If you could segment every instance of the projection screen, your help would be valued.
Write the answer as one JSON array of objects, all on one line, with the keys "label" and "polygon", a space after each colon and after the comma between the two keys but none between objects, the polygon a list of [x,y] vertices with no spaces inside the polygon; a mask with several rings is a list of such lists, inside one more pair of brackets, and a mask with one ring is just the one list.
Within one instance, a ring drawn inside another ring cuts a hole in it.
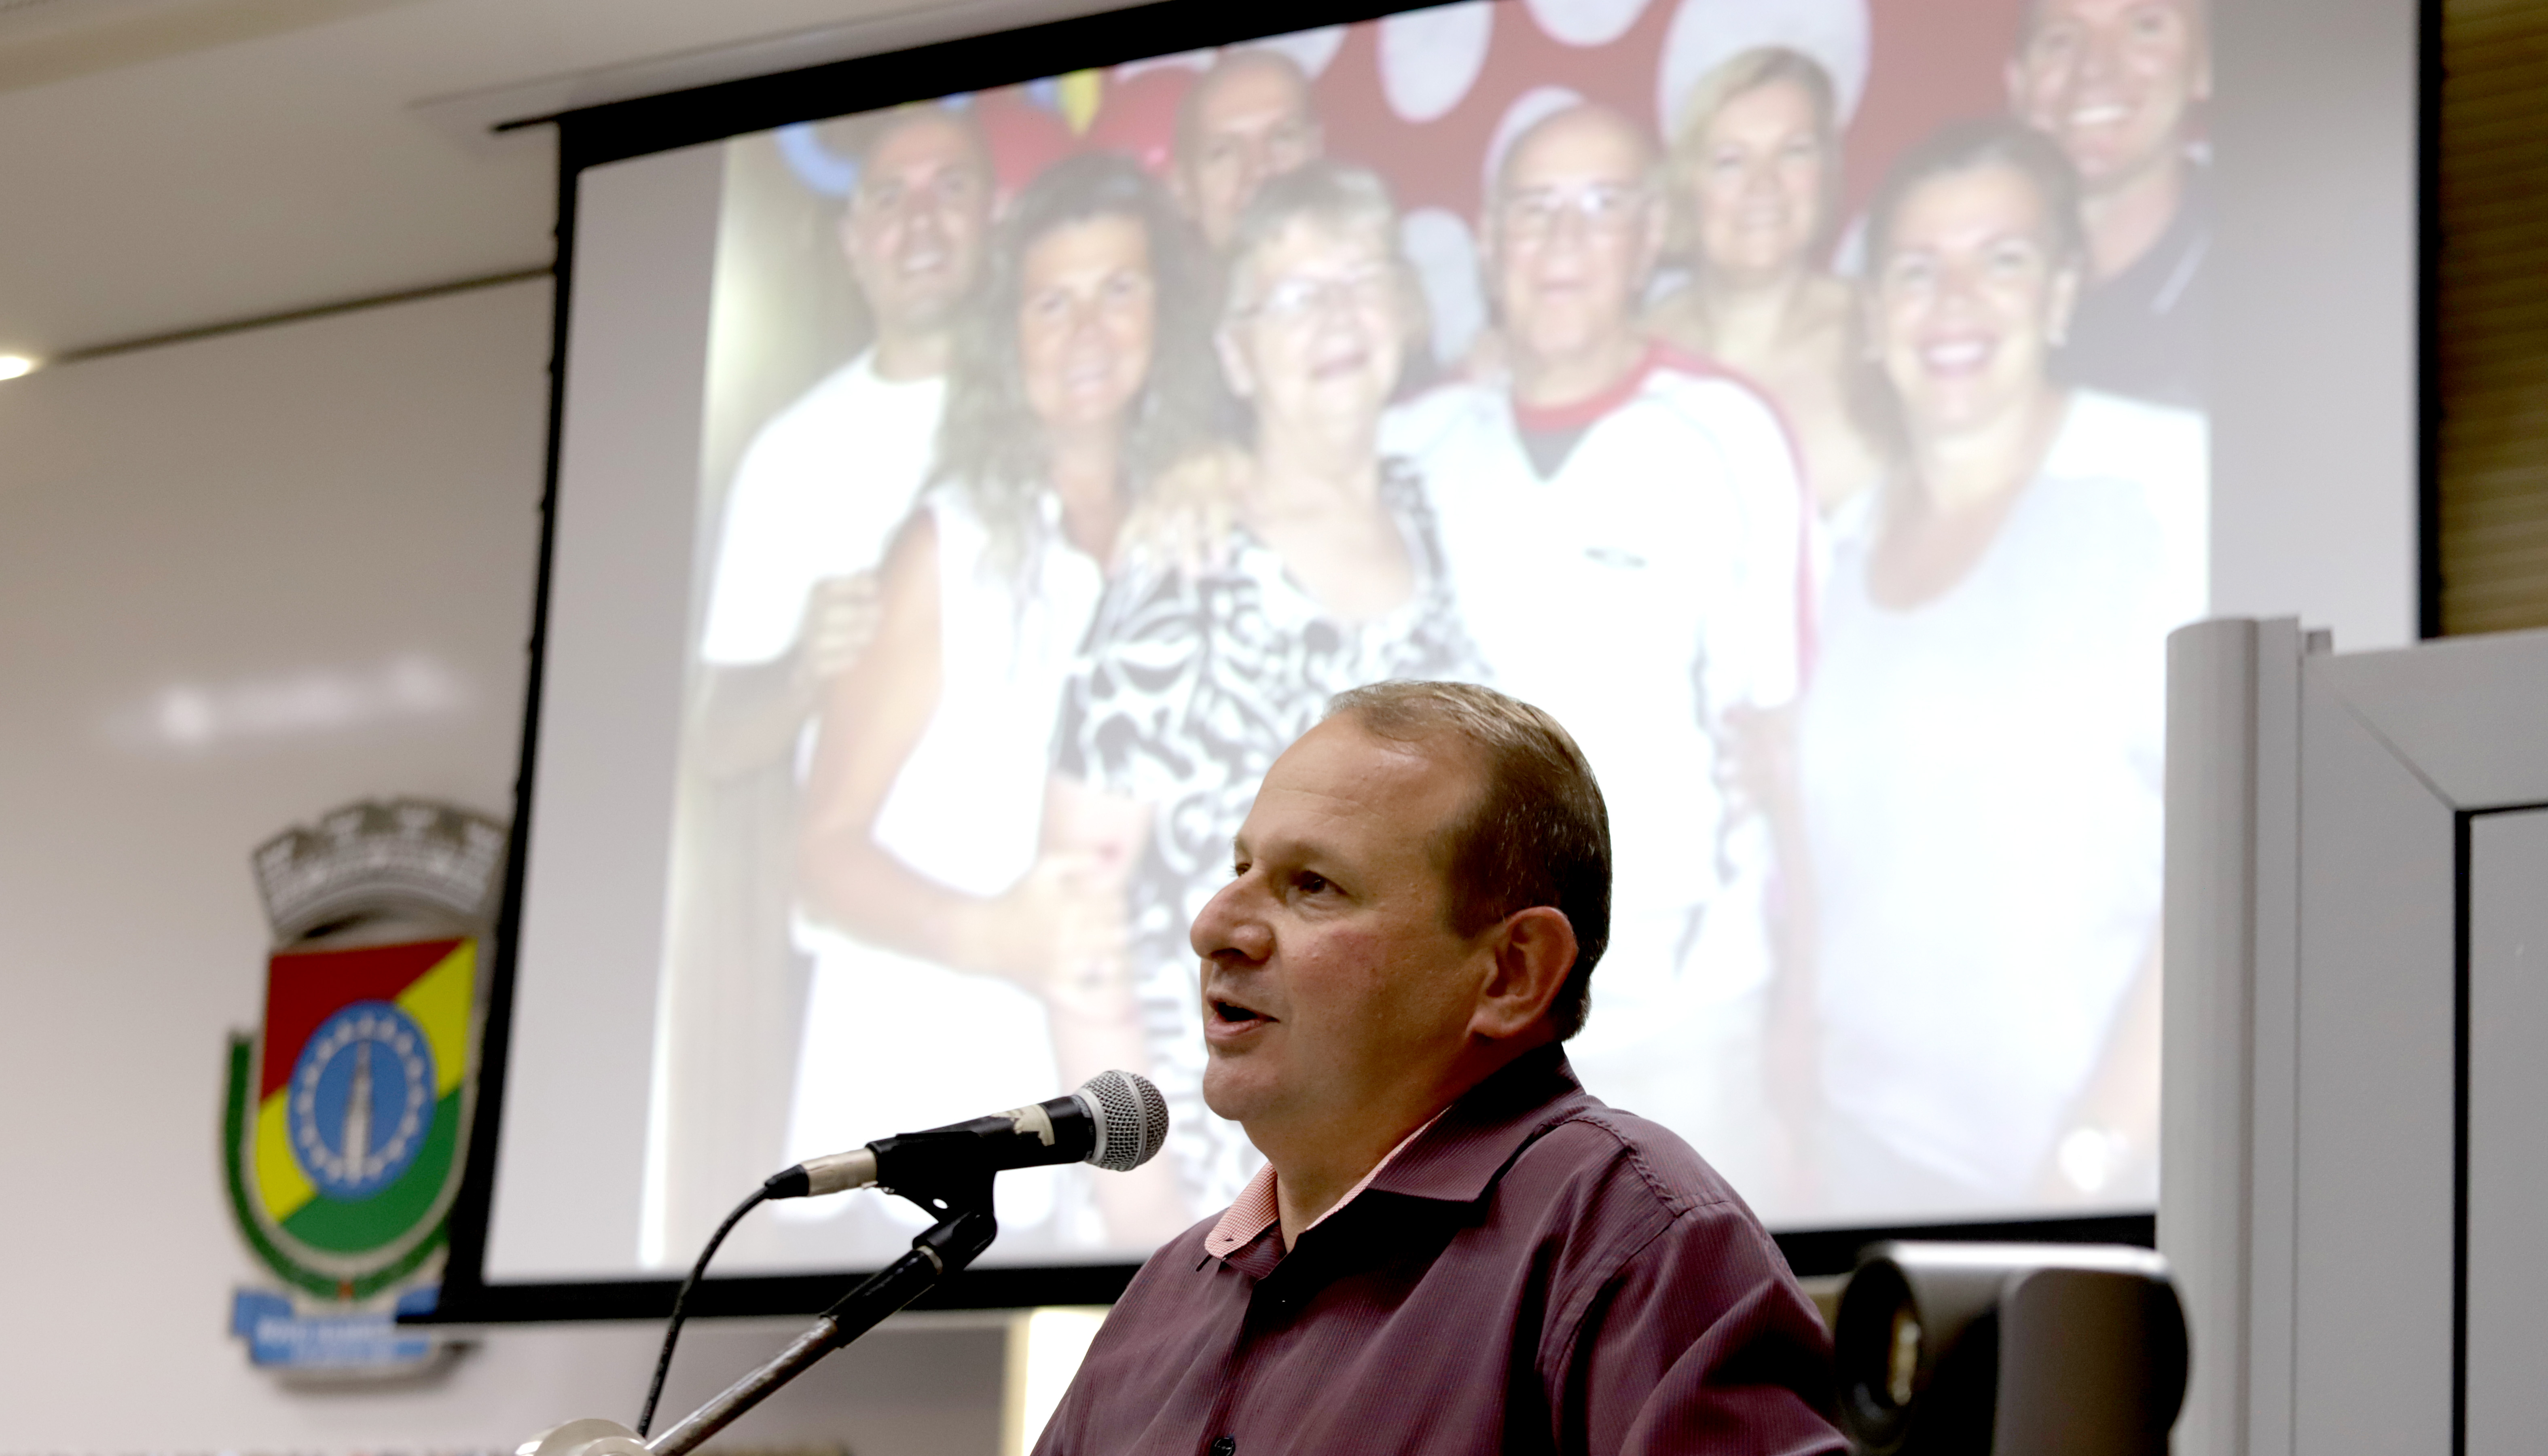
[{"label": "projection screen", "polygon": [[[2146,1212],[2155,1203],[2163,636],[2175,626],[2309,578],[2311,552],[2257,547],[2247,523],[2307,500],[2290,481],[2214,481],[2219,220],[2230,213],[2208,8],[2194,0],[1473,0],[782,126],[587,168],[577,177],[559,471],[500,1134],[484,1256],[487,1281],[634,1280],[680,1271],[736,1197],[796,1158],[1053,1095],[1106,1065],[1150,1075],[1175,1118],[1167,1153],[1138,1176],[1059,1168],[1003,1177],[991,1266],[1124,1265],[1228,1203],[1261,1159],[1208,1104],[1193,917],[1230,873],[1230,842],[1271,760],[1345,688],[1397,677],[1483,682],[1548,709],[1580,742],[1605,788],[1616,866],[1613,928],[1570,1060],[1592,1093],[1680,1132],[1779,1230]],[[719,1267],[740,1274],[875,1268],[927,1220],[867,1193],[776,1208],[738,1230]],[[2346,540],[2331,595],[2381,600],[2412,543]]]}]

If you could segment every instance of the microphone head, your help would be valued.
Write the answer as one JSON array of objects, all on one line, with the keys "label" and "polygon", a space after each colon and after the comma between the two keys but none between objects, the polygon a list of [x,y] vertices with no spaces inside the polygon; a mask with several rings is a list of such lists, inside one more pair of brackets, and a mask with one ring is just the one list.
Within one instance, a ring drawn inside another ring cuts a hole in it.
[{"label": "microphone head", "polygon": [[1087,1111],[1096,1130],[1095,1143],[1085,1160],[1110,1171],[1128,1171],[1149,1161],[1163,1146],[1170,1121],[1163,1095],[1147,1078],[1121,1070],[1109,1070],[1089,1079],[1073,1095]]}]

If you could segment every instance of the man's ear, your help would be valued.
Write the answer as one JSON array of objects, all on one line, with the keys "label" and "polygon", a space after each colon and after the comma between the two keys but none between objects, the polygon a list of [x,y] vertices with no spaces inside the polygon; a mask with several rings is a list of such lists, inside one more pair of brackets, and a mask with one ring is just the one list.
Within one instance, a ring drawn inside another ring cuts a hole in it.
[{"label": "man's ear", "polygon": [[1519,910],[1489,933],[1494,964],[1480,988],[1469,1029],[1472,1034],[1500,1041],[1524,1036],[1540,1028],[1578,958],[1579,946],[1572,926],[1562,911],[1548,905]]}]

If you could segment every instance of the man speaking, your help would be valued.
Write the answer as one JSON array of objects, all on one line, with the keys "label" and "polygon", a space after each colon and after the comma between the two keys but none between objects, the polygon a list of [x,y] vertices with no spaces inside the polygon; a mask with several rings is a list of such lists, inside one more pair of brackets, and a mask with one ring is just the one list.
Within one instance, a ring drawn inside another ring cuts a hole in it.
[{"label": "man speaking", "polygon": [[1680,1138],[1586,1094],[1558,1045],[1581,1026],[1609,921],[1609,839],[1603,797],[1574,740],[1547,714],[1484,687],[1394,682],[1348,692],[1273,765],[1234,844],[1233,876],[1194,923],[1208,1045],[1206,1102],[1242,1126],[1269,1162],[1228,1211],[1161,1247],[1115,1307],[1038,1447],[1043,1456],[1243,1456],[1279,1452],[1714,1452],[1799,1456],[1844,1448],[1818,1411],[1830,1351],[1822,1325],[1749,1209]]}]

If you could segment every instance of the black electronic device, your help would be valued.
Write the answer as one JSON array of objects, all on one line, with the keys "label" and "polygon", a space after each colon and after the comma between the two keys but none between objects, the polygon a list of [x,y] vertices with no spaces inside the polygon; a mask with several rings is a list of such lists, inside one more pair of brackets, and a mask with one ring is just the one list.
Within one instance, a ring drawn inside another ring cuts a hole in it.
[{"label": "black electronic device", "polygon": [[1842,1423],[1859,1452],[1871,1456],[2162,1456],[2184,1397],[2190,1352],[2184,1316],[2164,1260],[2147,1249],[2099,1245],[1978,1244],[1897,1241],[1869,1247],[1844,1290],[1834,1338]]}]

